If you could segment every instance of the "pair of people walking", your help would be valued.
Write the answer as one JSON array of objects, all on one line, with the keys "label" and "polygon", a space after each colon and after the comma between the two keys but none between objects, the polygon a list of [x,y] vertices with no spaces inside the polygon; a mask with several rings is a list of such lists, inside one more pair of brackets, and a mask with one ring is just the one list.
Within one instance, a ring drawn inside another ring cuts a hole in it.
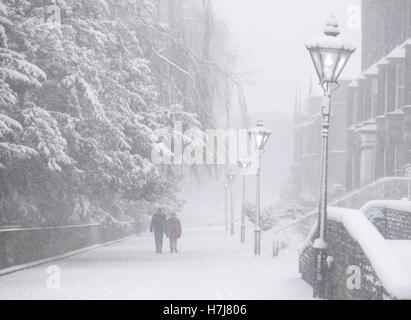
[{"label": "pair of people walking", "polygon": [[158,209],[156,213],[152,217],[150,227],[150,232],[154,233],[155,243],[156,249],[156,253],[162,253],[163,242],[164,234],[169,238],[170,245],[170,249],[171,253],[177,253],[177,241],[181,236],[182,230],[180,221],[177,217],[175,212],[171,213],[170,217],[168,219],[163,209]]}]

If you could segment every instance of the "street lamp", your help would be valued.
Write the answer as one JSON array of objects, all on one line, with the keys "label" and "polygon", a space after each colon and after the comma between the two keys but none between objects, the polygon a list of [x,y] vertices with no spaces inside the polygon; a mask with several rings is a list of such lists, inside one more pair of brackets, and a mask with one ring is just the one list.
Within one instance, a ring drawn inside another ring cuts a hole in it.
[{"label": "street lamp", "polygon": [[315,67],[319,80],[320,84],[324,91],[322,106],[322,145],[321,158],[320,181],[320,193],[317,237],[312,245],[317,250],[316,259],[316,268],[314,276],[314,297],[326,298],[326,287],[325,289],[326,277],[327,244],[326,240],[327,218],[327,181],[328,159],[328,141],[331,111],[331,95],[339,86],[337,81],[341,73],[350,57],[355,50],[355,47],[346,44],[338,37],[340,33],[336,19],[332,15],[326,23],[324,31],[325,35],[306,45]]},{"label": "street lamp", "polygon": [[261,170],[260,168],[261,156],[264,151],[264,148],[272,132],[269,129],[265,128],[262,120],[258,120],[255,127],[249,130],[248,133],[251,140],[257,153],[257,157],[256,188],[256,215],[255,228],[254,251],[254,255],[260,255],[261,251],[261,236],[260,213],[260,174]]},{"label": "street lamp", "polygon": [[228,231],[228,192],[229,182],[227,181],[223,181],[222,186],[223,184],[224,192],[224,206],[225,224],[225,230]]},{"label": "street lamp", "polygon": [[230,234],[233,235],[234,235],[234,219],[233,200],[233,184],[236,176],[236,172],[232,170],[230,170],[227,175],[228,183],[229,181],[230,191]]},{"label": "street lamp", "polygon": [[251,166],[251,161],[249,160],[238,160],[238,165],[240,169],[240,173],[242,173],[242,199],[241,220],[241,243],[245,243],[245,213],[244,209],[245,207],[245,202],[246,176],[244,172],[243,171],[247,169]]}]

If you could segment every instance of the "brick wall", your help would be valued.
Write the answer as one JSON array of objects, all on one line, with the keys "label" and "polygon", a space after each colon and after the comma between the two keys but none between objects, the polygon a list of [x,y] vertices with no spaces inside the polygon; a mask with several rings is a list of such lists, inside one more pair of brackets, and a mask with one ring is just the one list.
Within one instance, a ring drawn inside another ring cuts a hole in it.
[{"label": "brick wall", "polygon": [[[371,300],[390,299],[392,298],[382,286],[367,257],[357,242],[352,239],[342,224],[334,221],[329,221],[327,229],[329,248],[328,255],[332,257],[333,261],[327,275],[327,290],[329,299],[346,300]],[[411,240],[411,213],[391,208],[374,207],[365,212],[366,217],[372,222],[384,238],[388,240]],[[313,248],[309,246],[300,254],[299,269],[303,279],[307,282],[312,285],[315,266],[314,256],[315,252]],[[361,289],[349,289],[347,285],[347,279],[352,275],[347,271],[350,266],[358,266],[361,271]]]},{"label": "brick wall", "polygon": [[388,208],[374,208],[365,213],[370,221],[372,221],[375,226],[385,239],[390,240],[411,240],[411,213],[392,209]]},{"label": "brick wall", "polygon": [[[382,286],[367,257],[357,242],[352,239],[342,224],[334,221],[329,221],[327,229],[329,246],[328,256],[333,257],[333,262],[328,273],[327,290],[329,294],[328,299],[360,300],[391,299],[390,295],[386,291]],[[388,240],[411,240],[411,213],[390,208],[381,208],[375,207],[364,213],[375,226],[384,238]],[[299,265],[299,269],[303,279],[307,282],[312,285],[313,276],[315,268],[314,251],[312,247],[308,246],[300,255]],[[349,289],[347,285],[347,279],[352,275],[346,272],[350,266],[358,266],[361,271],[361,289]]]},{"label": "brick wall", "polygon": [[[392,298],[381,285],[367,257],[360,247],[350,236],[345,229],[342,224],[332,221],[328,223],[329,247],[328,255],[334,259],[328,272],[327,279],[327,285],[328,299],[335,300],[379,300]],[[299,269],[303,279],[307,282],[312,285],[313,276],[315,268],[314,261],[314,248],[308,247],[300,254]],[[347,285],[347,281],[352,274],[346,273],[350,266],[358,266],[361,271],[361,289],[349,289]]]},{"label": "brick wall", "polygon": [[410,21],[411,17],[411,4],[409,0],[397,0],[393,1],[381,0],[362,0],[362,69],[365,70],[370,66],[381,58],[389,53],[395,46],[400,44],[411,36],[411,25]]},{"label": "brick wall", "polygon": [[[404,113],[402,128],[403,135],[404,141],[404,163],[411,163],[411,105],[407,105],[409,106],[406,106],[402,109]],[[410,80],[410,84],[409,88],[411,88],[411,82]],[[410,54],[410,61],[411,59],[411,51]],[[411,90],[409,90],[406,92],[411,91]],[[411,96],[411,92],[409,93]],[[411,69],[411,65],[410,68]]]}]

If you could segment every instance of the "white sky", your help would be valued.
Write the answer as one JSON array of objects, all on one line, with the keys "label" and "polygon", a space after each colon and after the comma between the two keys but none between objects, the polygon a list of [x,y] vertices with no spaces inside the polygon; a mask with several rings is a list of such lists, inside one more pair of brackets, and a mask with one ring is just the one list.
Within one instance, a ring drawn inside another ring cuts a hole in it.
[{"label": "white sky", "polygon": [[[349,78],[355,76],[360,70],[361,54],[361,30],[360,0],[257,0],[214,0],[214,8],[222,19],[226,21],[241,55],[251,61],[250,66],[254,74],[256,81],[254,85],[246,88],[246,92],[250,113],[273,110],[288,114],[293,113],[293,103],[297,84],[303,88],[302,93],[306,96],[310,76],[313,75],[313,86],[317,87],[317,80],[312,62],[304,45],[308,41],[322,35],[325,22],[330,14],[334,14],[340,23],[341,37],[350,43],[357,46],[357,51],[348,64],[341,78]],[[357,14],[349,13],[353,6]]]}]

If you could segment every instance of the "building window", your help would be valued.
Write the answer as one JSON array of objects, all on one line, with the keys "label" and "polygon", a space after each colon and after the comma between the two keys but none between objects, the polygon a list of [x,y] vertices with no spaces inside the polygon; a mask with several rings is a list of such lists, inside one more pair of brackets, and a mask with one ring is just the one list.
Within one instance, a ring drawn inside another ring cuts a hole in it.
[{"label": "building window", "polygon": [[356,88],[353,92],[353,105],[352,118],[352,122],[353,124],[357,124],[358,120],[358,93]]},{"label": "building window", "polygon": [[357,186],[358,169],[357,168],[357,158],[355,153],[352,153],[351,158],[351,183],[353,188],[356,188]]},{"label": "building window", "polygon": [[388,107],[388,102],[389,88],[388,79],[389,73],[389,69],[387,66],[385,69],[385,84],[384,93],[385,91],[384,97],[385,95],[384,104],[384,113],[388,113],[389,108]]},{"label": "building window", "polygon": [[405,64],[403,63],[398,63],[396,66],[396,82],[395,103],[395,110],[400,109],[402,108],[404,103],[405,85]]},{"label": "building window", "polygon": [[373,78],[371,81],[371,118],[373,118],[377,116],[378,114],[378,80],[377,78]]},{"label": "building window", "polygon": [[362,120],[368,120],[370,115],[369,110],[370,105],[368,103],[368,98],[367,85],[364,85],[363,88],[363,101],[362,106],[363,110],[362,111]]},{"label": "building window", "polygon": [[395,176],[402,176],[403,168],[403,162],[404,148],[403,144],[397,144],[399,145],[395,145],[395,149],[394,172]]}]

